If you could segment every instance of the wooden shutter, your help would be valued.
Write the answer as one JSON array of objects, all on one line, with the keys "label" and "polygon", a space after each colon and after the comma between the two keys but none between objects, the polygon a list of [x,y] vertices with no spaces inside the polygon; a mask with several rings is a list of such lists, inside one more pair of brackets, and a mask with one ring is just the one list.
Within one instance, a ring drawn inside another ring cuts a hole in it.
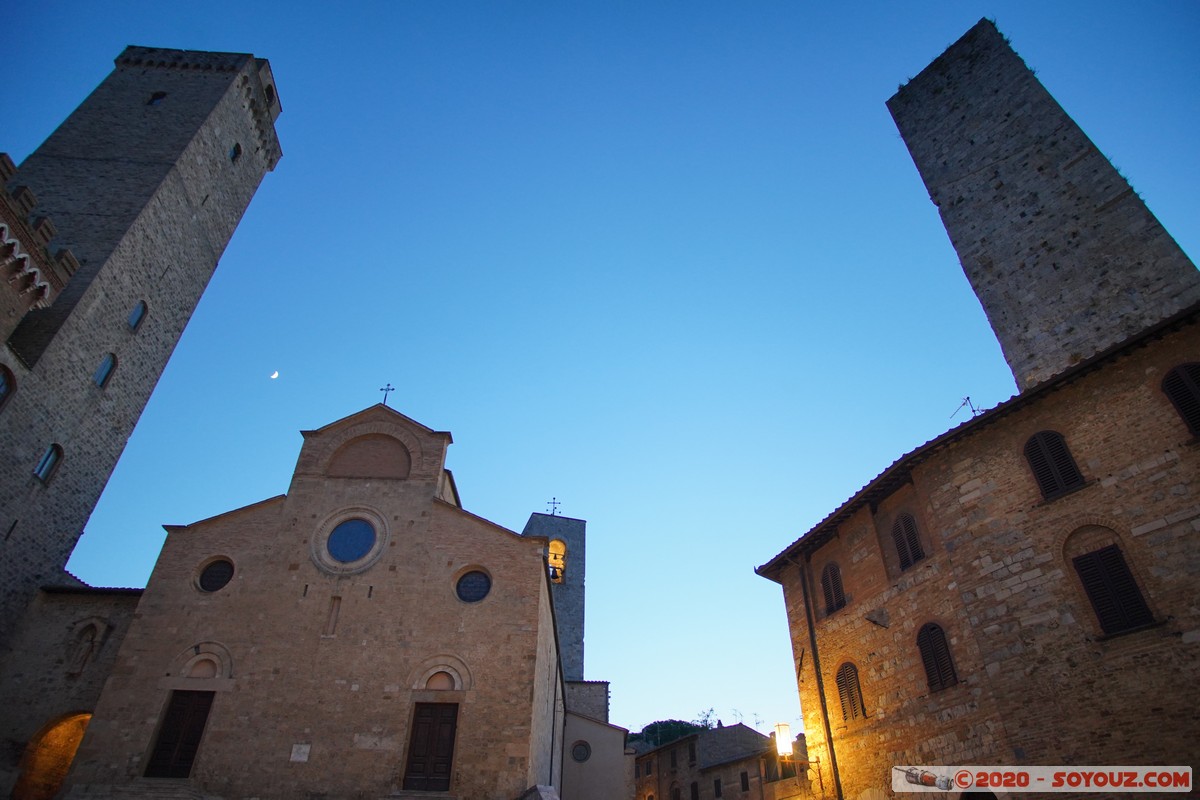
[{"label": "wooden shutter", "polygon": [[1137,628],[1152,623],[1154,619],[1118,546],[1114,544],[1074,558],[1073,564],[1105,634],[1113,634]]},{"label": "wooden shutter", "polygon": [[1193,435],[1200,436],[1200,363],[1191,363],[1174,368],[1166,375],[1162,383],[1162,389],[1175,406],[1179,414]]},{"label": "wooden shutter", "polygon": [[173,691],[156,742],[149,759],[145,773],[145,777],[174,778],[189,778],[215,694],[210,691]]},{"label": "wooden shutter", "polygon": [[919,561],[923,559],[924,555],[914,518],[909,514],[905,513],[896,518],[892,531],[892,536],[899,558],[901,570],[906,570]]},{"label": "wooden shutter", "polygon": [[1073,459],[1062,435],[1054,431],[1042,431],[1031,437],[1025,445],[1024,453],[1045,500],[1052,500],[1083,486],[1085,482]]},{"label": "wooden shutter", "polygon": [[824,568],[821,579],[825,602],[825,611],[826,615],[830,614],[846,605],[840,570],[837,565],[831,563]]},{"label": "wooden shutter", "polygon": [[454,703],[417,703],[415,708],[403,789],[407,791],[448,791],[450,787],[458,705]]},{"label": "wooden shutter", "polygon": [[922,627],[917,639],[930,690],[936,692],[954,685],[958,682],[944,631],[937,624],[929,623]]},{"label": "wooden shutter", "polygon": [[836,680],[844,721],[848,721],[865,715],[856,666],[847,662],[838,669]]}]

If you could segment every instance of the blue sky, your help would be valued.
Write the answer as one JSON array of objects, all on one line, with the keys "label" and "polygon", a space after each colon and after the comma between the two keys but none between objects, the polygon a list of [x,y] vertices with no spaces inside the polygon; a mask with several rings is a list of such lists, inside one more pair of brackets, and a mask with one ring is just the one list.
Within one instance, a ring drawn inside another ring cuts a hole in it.
[{"label": "blue sky", "polygon": [[989,408],[1016,388],[884,102],[982,16],[992,17],[1058,100],[1129,179],[1189,255],[1199,253],[1200,5],[1194,2],[865,3],[573,2],[228,3],[200,4],[51,2],[21,4],[8,12],[6,123],[0,145],[19,162],[102,80],[125,44],[247,52],[271,59],[284,111],[277,124],[285,156],[255,198],[159,385],[69,566],[93,585],[144,585],[168,524],[188,523],[286,491],[304,429],[316,428],[379,401],[384,383],[395,385],[390,404],[428,426],[455,434],[449,460],[467,509],[515,530],[556,496],[564,514],[588,519],[587,678],[612,680],[612,721],[635,730],[658,718],[691,718],[711,706],[725,722],[797,722],[798,705],[781,591],[752,573],[904,452],[964,419],[953,414],[965,396]]}]

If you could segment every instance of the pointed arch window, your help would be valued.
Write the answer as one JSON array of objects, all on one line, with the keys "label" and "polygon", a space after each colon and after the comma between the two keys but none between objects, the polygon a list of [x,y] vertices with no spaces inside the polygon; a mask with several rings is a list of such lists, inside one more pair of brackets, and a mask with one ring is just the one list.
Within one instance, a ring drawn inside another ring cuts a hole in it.
[{"label": "pointed arch window", "polygon": [[840,570],[836,564],[832,563],[826,565],[822,572],[821,581],[825,603],[825,614],[829,615],[845,606],[846,602]]},{"label": "pointed arch window", "polygon": [[1137,629],[1153,623],[1154,618],[1118,545],[1111,544],[1097,550],[1074,557],[1072,563],[1095,612],[1101,628],[1105,634],[1112,635]]},{"label": "pointed arch window", "polygon": [[56,443],[49,446],[39,461],[34,470],[35,477],[44,484],[49,482],[60,465],[63,457],[63,450],[61,446]]},{"label": "pointed arch window", "polygon": [[938,624],[928,623],[921,628],[917,638],[917,642],[926,673],[929,687],[932,693],[957,685],[958,681],[944,631]]},{"label": "pointed arch window", "polygon": [[147,309],[147,304],[140,299],[131,310],[127,318],[128,327],[133,331],[137,331],[140,327],[146,315]]},{"label": "pointed arch window", "polygon": [[1054,431],[1042,431],[1033,435],[1026,443],[1024,453],[1045,500],[1049,501],[1065,495],[1084,486],[1085,482],[1061,434]]},{"label": "pointed arch window", "polygon": [[836,682],[844,721],[849,721],[853,719],[865,718],[866,714],[856,666],[848,662],[841,665],[836,674]]},{"label": "pointed arch window", "polygon": [[1162,382],[1162,390],[1172,402],[1183,421],[1193,435],[1200,436],[1200,363],[1191,363],[1175,367],[1167,373]]},{"label": "pointed arch window", "polygon": [[906,570],[925,557],[915,520],[910,513],[902,513],[896,519],[893,525],[891,535],[898,555],[901,570]]}]

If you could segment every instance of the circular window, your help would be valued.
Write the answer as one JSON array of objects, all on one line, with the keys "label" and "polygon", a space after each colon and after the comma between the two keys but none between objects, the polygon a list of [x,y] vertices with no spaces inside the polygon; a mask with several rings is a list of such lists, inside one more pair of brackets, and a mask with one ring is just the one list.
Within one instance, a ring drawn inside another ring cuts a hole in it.
[{"label": "circular window", "polygon": [[571,747],[572,758],[577,762],[585,762],[591,757],[591,748],[588,742],[584,741],[578,741]]},{"label": "circular window", "polygon": [[462,575],[458,580],[456,589],[459,599],[472,603],[481,601],[489,594],[491,586],[491,579],[486,573],[478,570],[473,570]]},{"label": "circular window", "polygon": [[353,518],[338,524],[329,535],[326,546],[330,556],[337,561],[346,564],[357,562],[370,553],[376,543],[376,532],[370,522],[360,518]]},{"label": "circular window", "polygon": [[234,565],[227,559],[218,559],[205,566],[201,571],[198,582],[201,590],[207,592],[215,592],[225,587],[230,581],[234,573]]}]

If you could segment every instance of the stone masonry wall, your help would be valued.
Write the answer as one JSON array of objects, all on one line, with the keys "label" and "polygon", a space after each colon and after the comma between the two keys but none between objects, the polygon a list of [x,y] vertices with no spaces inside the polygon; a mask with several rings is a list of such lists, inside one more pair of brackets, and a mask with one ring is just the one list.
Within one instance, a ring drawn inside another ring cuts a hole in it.
[{"label": "stone masonry wall", "polygon": [[[220,798],[384,797],[399,789],[404,775],[414,708],[419,701],[459,704],[450,795],[483,800],[512,800],[527,789],[547,752],[542,740],[562,736],[538,720],[534,688],[555,679],[556,663],[540,645],[549,614],[541,541],[524,538],[435,498],[449,436],[422,428],[381,405],[307,434],[289,494],[181,528],[172,528],[69,778],[75,797],[137,782],[172,689],[212,690],[216,695],[189,783]],[[410,478],[331,478],[320,471],[347,440],[390,433],[411,453]],[[317,556],[331,527],[347,515],[370,518],[379,529],[379,559],[358,571],[339,573],[322,567]],[[236,566],[232,581],[218,592],[200,592],[196,576],[213,557],[226,557]],[[491,593],[475,604],[459,600],[455,589],[458,577],[475,569],[491,577]],[[187,677],[196,658],[213,658],[222,665],[216,678]],[[443,670],[455,677],[454,689],[426,689],[428,677]]]},{"label": "stone masonry wall", "polygon": [[1200,301],[1200,274],[1130,186],[1044,88],[991,23],[983,20],[888,101],[888,106],[948,232],[962,266],[987,315],[1019,387],[1024,390]]},{"label": "stone masonry wall", "polygon": [[[167,61],[162,66],[130,62],[127,55],[181,53],[130,48],[115,70],[49,139],[22,164],[10,185],[26,184],[37,194],[39,211],[55,219],[57,244],[71,249],[81,266],[50,308],[29,312],[17,327],[0,359],[14,373],[19,387],[0,414],[0,565],[0,642],[40,584],[54,581],[64,565],[248,202],[279,156],[260,78],[264,66],[247,55],[215,54],[195,67]],[[60,465],[47,483],[35,478],[32,470],[53,442],[63,449]],[[104,388],[93,382],[94,371],[108,353],[116,357],[116,368]],[[136,331],[128,325],[129,314],[139,301],[149,309]],[[149,104],[155,92],[165,92],[159,103]],[[240,144],[240,155],[231,159],[232,147]]]},{"label": "stone masonry wall", "polygon": [[[888,788],[893,764],[1191,764],[1200,718],[1188,690],[1200,680],[1200,611],[1194,580],[1200,572],[1200,450],[1160,386],[1167,370],[1200,358],[1200,327],[1193,325],[1144,346],[931,454],[912,469],[912,481],[877,505],[859,510],[808,562],[820,666],[845,797]],[[1159,624],[1124,635],[1104,637],[1069,558],[1081,536],[1085,550],[1107,540],[1118,544]],[[830,763],[797,564],[781,570],[811,757]],[[1024,442],[1042,429],[1061,432],[1086,481],[1082,489],[1045,502],[1023,455]],[[929,621],[945,629],[959,684],[931,693],[916,643],[917,631]],[[926,557],[901,573],[890,541],[890,523],[900,511],[915,515]],[[847,662],[857,665],[867,718],[844,722],[835,681],[838,667]],[[820,572],[831,560],[841,568],[848,605],[827,615],[821,597]]]},{"label": "stone masonry wall", "polygon": [[7,797],[18,775],[19,764],[27,748],[41,730],[69,714],[93,711],[134,613],[141,592],[137,590],[100,590],[79,587],[39,593],[15,632],[12,652],[0,667],[0,721],[0,796]]}]

